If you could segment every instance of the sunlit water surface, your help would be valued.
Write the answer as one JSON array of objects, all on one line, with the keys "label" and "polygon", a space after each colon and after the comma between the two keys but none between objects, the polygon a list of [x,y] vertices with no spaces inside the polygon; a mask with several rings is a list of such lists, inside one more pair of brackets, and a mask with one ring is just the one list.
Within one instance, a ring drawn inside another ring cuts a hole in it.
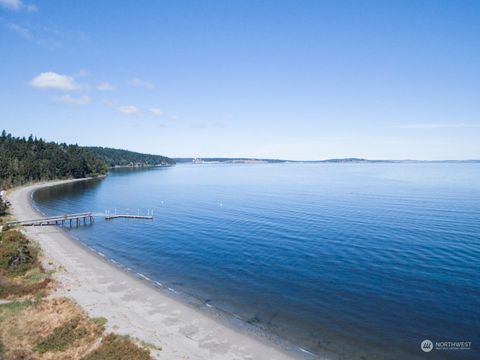
[{"label": "sunlit water surface", "polygon": [[473,349],[468,351],[445,351],[436,356],[455,359],[479,358],[480,334],[480,164],[298,164],[220,165],[178,165],[174,167],[143,170],[114,170],[106,179],[75,183],[39,191],[33,196],[37,206],[48,215],[87,211],[145,213],[151,208],[154,212],[154,221],[97,219],[94,225],[70,229],[69,233],[91,248],[162,285],[161,291],[169,288],[234,319],[241,319],[251,327],[287,340],[287,344],[315,354],[350,359],[404,359],[435,357],[420,350],[420,342],[425,339],[436,341],[472,341]]}]

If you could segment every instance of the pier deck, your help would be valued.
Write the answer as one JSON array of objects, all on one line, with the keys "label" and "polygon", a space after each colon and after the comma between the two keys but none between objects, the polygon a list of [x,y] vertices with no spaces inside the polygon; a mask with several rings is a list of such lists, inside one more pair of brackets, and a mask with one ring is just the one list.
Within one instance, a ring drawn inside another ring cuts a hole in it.
[{"label": "pier deck", "polygon": [[116,214],[114,215],[105,215],[105,220],[110,220],[118,218],[137,219],[145,219],[152,220],[153,218],[153,216],[149,215],[134,215],[120,214]]},{"label": "pier deck", "polygon": [[80,223],[87,224],[87,222],[91,224],[94,222],[94,218],[93,213],[89,212],[84,213],[70,214],[40,218],[39,219],[27,220],[8,222],[7,225],[10,226],[36,226],[59,225],[64,225],[67,223],[69,223],[71,227],[73,224],[80,225]]},{"label": "pier deck", "polygon": [[[85,224],[93,224],[94,220],[94,216],[100,216],[97,214],[95,215],[91,212],[84,212],[86,213],[69,214],[47,217],[40,218],[31,220],[14,221],[6,223],[7,226],[52,226],[59,225],[63,226],[66,224],[79,226],[81,223]],[[153,220],[153,212],[151,213],[147,215],[114,214],[105,213],[104,220],[110,220],[119,218],[134,219],[140,219]]]}]

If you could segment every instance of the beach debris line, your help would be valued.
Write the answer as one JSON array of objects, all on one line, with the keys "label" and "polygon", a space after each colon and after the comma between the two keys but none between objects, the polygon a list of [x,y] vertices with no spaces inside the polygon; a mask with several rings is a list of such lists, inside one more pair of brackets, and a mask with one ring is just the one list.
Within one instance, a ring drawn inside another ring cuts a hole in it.
[{"label": "beach debris line", "polygon": [[110,220],[118,218],[135,219],[142,219],[153,220],[153,210],[148,209],[147,211],[147,215],[141,215],[140,213],[140,209],[138,209],[137,214],[121,214],[117,213],[117,209],[115,209],[113,214],[111,214],[109,210],[105,210],[105,220]]}]

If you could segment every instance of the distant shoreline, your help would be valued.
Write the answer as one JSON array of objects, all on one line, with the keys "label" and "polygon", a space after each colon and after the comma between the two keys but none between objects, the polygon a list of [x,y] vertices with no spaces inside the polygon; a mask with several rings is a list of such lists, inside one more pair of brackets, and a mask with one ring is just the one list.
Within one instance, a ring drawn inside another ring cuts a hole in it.
[{"label": "distant shoreline", "polygon": [[[140,273],[137,277],[113,264],[103,255],[70,238],[65,231],[57,227],[31,227],[22,229],[31,237],[39,243],[46,258],[66,269],[54,277],[60,284],[60,292],[76,301],[92,316],[103,316],[108,319],[107,330],[130,335],[163,348],[160,357],[172,359],[188,358],[193,359],[227,359],[240,356],[255,359],[272,359],[283,360],[292,359],[292,356],[250,335],[236,330],[198,310],[162,293]],[[7,193],[7,198],[10,202],[12,215],[19,220],[35,218],[41,215],[33,206],[32,193],[42,188],[75,182],[91,180],[84,178],[39,183],[10,189]]]},{"label": "distant shoreline", "polygon": [[145,168],[164,167],[171,167],[176,165],[174,164],[158,164],[154,165],[142,164],[135,164],[133,165],[117,165],[109,167],[109,169],[128,168]]},{"label": "distant shoreline", "polygon": [[207,164],[230,163],[230,164],[241,163],[247,164],[264,163],[403,163],[476,163],[480,163],[480,160],[471,159],[473,160],[412,160],[408,159],[400,160],[381,160],[357,158],[343,158],[319,160],[295,160],[275,159],[253,158],[171,158],[178,164]]}]

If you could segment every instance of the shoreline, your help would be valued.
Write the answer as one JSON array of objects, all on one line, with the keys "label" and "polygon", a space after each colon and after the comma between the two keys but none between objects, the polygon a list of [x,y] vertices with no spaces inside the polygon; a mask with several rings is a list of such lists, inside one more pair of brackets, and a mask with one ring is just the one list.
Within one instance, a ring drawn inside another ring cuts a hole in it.
[{"label": "shoreline", "polygon": [[[102,316],[108,319],[107,330],[129,335],[162,348],[160,358],[175,359],[275,359],[282,360],[299,358],[304,349],[298,348],[298,354],[283,348],[270,341],[252,336],[253,335],[229,325],[220,315],[211,314],[203,309],[195,308],[193,303],[185,302],[170,296],[143,275],[130,272],[120,264],[113,262],[69,235],[63,229],[56,227],[29,227],[22,230],[39,244],[46,259],[60,266],[63,270],[53,276],[61,284],[57,292],[75,300],[90,316]],[[11,215],[19,220],[26,219],[41,215],[33,205],[32,195],[37,189],[78,181],[85,181],[90,179],[74,179],[41,183],[14,188],[7,192],[7,197],[11,204]]]}]

